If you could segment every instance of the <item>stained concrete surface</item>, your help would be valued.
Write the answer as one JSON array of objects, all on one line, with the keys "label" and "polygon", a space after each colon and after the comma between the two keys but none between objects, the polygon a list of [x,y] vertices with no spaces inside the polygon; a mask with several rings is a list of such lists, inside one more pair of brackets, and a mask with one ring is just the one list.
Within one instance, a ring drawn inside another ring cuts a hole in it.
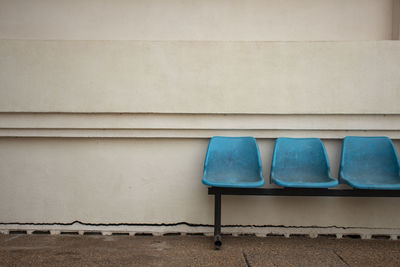
[{"label": "stained concrete surface", "polygon": [[313,239],[302,237],[287,238],[277,237],[268,237],[260,238],[252,236],[243,236],[237,237],[227,236],[223,237],[223,248],[218,251],[213,250],[212,238],[201,236],[166,236],[162,237],[144,236],[106,236],[96,235],[92,236],[56,235],[0,235],[0,266],[245,266],[379,266],[400,266],[400,241],[383,240],[331,239],[324,237]]}]

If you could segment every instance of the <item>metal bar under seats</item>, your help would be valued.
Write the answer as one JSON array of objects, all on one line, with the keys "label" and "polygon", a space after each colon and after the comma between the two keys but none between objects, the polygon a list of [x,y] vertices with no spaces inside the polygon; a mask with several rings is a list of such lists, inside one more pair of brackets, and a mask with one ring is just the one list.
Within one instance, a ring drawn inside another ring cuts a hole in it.
[{"label": "metal bar under seats", "polygon": [[208,190],[208,194],[211,195],[219,194],[224,195],[240,195],[273,196],[314,196],[337,197],[400,197],[400,190],[375,190],[353,189],[335,189],[301,188],[225,188],[210,187]]}]

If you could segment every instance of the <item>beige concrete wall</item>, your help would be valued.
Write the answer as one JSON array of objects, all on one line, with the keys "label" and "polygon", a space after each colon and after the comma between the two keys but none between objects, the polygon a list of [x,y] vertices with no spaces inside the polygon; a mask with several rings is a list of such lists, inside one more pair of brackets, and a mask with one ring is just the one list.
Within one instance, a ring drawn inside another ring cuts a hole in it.
[{"label": "beige concrete wall", "polygon": [[[396,148],[400,151],[399,133],[400,115],[269,115],[161,114],[118,114],[0,113],[0,223],[70,223],[77,220],[86,223],[167,223],[186,222],[194,224],[213,224],[213,198],[207,195],[206,187],[201,184],[203,163],[209,137],[215,135],[242,136],[247,135],[258,137],[262,159],[264,177],[268,182],[274,141],[278,136],[309,137],[320,137],[324,139],[332,169],[332,175],[337,178],[341,149],[341,138],[347,135],[386,135],[395,139]],[[340,232],[337,227],[364,228],[373,234],[377,228],[385,228],[380,233],[387,233],[400,228],[400,217],[395,216],[398,208],[398,199],[375,199],[240,197],[224,197],[223,223],[231,225],[266,225],[335,227],[328,230],[333,233]],[[96,227],[75,225],[73,229],[97,229]],[[43,225],[44,230],[54,227]],[[21,225],[22,229],[33,227]],[[141,231],[134,227],[130,231]],[[125,228],[114,227],[117,231]],[[238,231],[254,231],[248,229]]]},{"label": "beige concrete wall", "polygon": [[0,112],[118,112],[211,113],[327,114],[338,113],[343,114],[362,113],[395,114],[400,112],[398,101],[400,97],[400,42],[388,41],[338,42],[182,42],[178,41],[158,42],[136,41],[46,41],[0,40]]},{"label": "beige concrete wall", "polygon": [[120,0],[53,1],[49,0],[0,0],[0,38],[13,39],[116,40],[272,40],[377,40],[392,39],[392,0],[267,0],[250,0],[246,1],[234,0],[204,0],[142,0],[138,1]]},{"label": "beige concrete wall", "polygon": [[[2,222],[48,223],[59,222],[63,223],[78,220],[88,223],[173,223],[184,221],[192,223],[213,224],[213,198],[207,195],[206,187],[201,184],[202,167],[208,139],[23,139],[1,138],[0,143],[0,213]],[[396,216],[398,208],[398,199],[303,198],[261,197],[227,197],[223,198],[223,224],[306,226],[368,227],[375,228],[400,228],[400,217]],[[272,155],[273,139],[259,139],[260,150],[265,178],[267,179]],[[324,140],[331,161],[333,177],[337,177],[340,151],[340,140]]]}]

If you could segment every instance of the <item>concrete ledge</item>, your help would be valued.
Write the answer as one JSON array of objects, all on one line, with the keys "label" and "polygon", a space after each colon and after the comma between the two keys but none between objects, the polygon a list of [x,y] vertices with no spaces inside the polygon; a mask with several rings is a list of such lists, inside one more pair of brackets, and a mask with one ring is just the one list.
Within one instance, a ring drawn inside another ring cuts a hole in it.
[{"label": "concrete ledge", "polygon": [[330,138],[342,138],[348,135],[362,135],[379,136],[384,135],[396,139],[400,139],[400,114],[385,115],[371,114],[366,115],[354,114],[311,115],[303,114],[165,114],[158,113],[150,114],[135,113],[131,114],[95,113],[0,113],[0,137],[76,137],[133,138],[208,138],[215,135],[249,135],[261,138],[275,138],[281,136],[296,136]]}]

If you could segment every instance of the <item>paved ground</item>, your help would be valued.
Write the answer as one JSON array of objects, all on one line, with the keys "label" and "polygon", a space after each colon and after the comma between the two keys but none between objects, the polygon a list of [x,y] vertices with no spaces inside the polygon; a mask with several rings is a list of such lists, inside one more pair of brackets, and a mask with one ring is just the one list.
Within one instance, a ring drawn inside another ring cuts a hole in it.
[{"label": "paved ground", "polygon": [[272,237],[260,238],[249,236],[233,237],[229,236],[223,237],[223,248],[219,251],[213,250],[212,237],[196,236],[166,236],[162,237],[142,236],[112,236],[26,235],[0,235],[0,266],[245,266],[379,266],[400,266],[400,241],[381,240],[335,239],[322,238],[312,239],[300,237],[290,238]]}]

